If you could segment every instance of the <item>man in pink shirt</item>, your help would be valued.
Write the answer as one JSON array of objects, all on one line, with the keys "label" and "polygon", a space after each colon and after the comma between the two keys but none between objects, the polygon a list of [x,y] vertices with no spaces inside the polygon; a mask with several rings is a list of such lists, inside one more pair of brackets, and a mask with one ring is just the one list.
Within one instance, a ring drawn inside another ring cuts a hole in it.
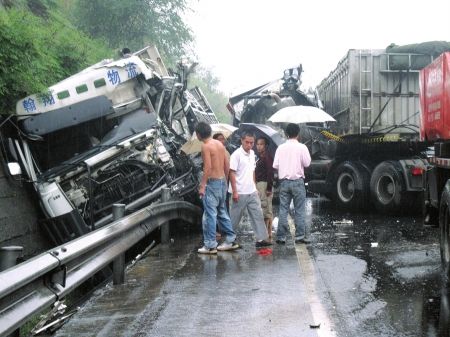
[{"label": "man in pink shirt", "polygon": [[306,215],[305,205],[306,199],[306,192],[304,182],[305,175],[304,168],[310,166],[311,158],[308,148],[297,140],[300,129],[298,125],[291,123],[287,125],[285,132],[288,140],[277,148],[274,158],[273,164],[273,168],[278,170],[278,177],[280,181],[279,196],[280,194],[279,214],[279,218],[276,243],[283,244],[286,242],[286,236],[289,231],[288,227],[287,218],[291,201],[293,200],[295,212],[294,216],[295,228],[295,243],[311,243],[306,237],[306,223],[305,219]]}]

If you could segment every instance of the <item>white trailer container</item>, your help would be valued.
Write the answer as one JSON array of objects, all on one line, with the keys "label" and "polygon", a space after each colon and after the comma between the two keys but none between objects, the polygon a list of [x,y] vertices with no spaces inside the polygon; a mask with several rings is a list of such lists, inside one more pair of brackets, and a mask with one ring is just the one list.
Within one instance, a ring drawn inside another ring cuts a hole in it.
[{"label": "white trailer container", "polygon": [[336,124],[331,126],[334,133],[340,136],[334,159],[324,164],[322,160],[316,164],[313,160],[310,170],[312,179],[307,186],[310,191],[324,194],[331,198],[341,207],[353,209],[372,204],[381,212],[395,212],[402,209],[411,209],[419,201],[422,191],[422,176],[426,162],[423,155],[424,144],[419,142],[420,115],[419,92],[419,70],[432,61],[432,56],[428,55],[405,53],[388,53],[384,50],[359,50],[351,49],[327,78],[323,80],[317,88],[325,110],[337,120]]},{"label": "white trailer container", "polygon": [[384,50],[373,50],[351,49],[332,72],[320,84],[317,88],[325,110],[335,118],[338,122],[334,131],[339,135],[352,134],[364,134],[370,132],[385,131],[392,127],[404,125],[396,130],[397,133],[406,134],[416,133],[420,124],[419,105],[419,70],[432,61],[431,55],[396,53],[388,53]]}]

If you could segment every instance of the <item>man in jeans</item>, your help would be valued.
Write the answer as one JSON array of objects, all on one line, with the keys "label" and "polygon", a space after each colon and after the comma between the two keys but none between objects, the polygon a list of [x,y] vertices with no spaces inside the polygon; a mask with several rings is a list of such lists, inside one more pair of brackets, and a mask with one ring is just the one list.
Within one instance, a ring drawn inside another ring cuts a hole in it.
[{"label": "man in jeans", "polygon": [[257,138],[256,146],[258,154],[258,158],[255,170],[255,175],[256,185],[260,199],[264,218],[270,241],[272,238],[272,223],[273,219],[272,202],[273,173],[273,160],[268,150],[269,141],[264,137]]},{"label": "man in jeans", "polygon": [[277,148],[274,158],[273,168],[278,170],[278,177],[280,181],[279,195],[280,199],[279,210],[279,218],[276,243],[283,244],[286,242],[286,236],[289,230],[287,220],[291,200],[293,200],[295,213],[294,216],[295,228],[295,243],[311,243],[306,237],[306,223],[305,219],[306,215],[305,205],[306,199],[306,192],[304,182],[305,175],[304,168],[309,166],[311,162],[310,154],[308,149],[305,145],[300,143],[297,138],[300,130],[299,126],[296,124],[289,123],[286,128],[285,132],[288,140]]},{"label": "man in jeans", "polygon": [[[198,249],[198,253],[203,254],[215,254],[219,250],[223,251],[236,249],[240,247],[235,241],[236,236],[231,224],[230,219],[225,207],[225,201],[227,185],[226,177],[229,170],[229,160],[225,153],[225,149],[221,142],[211,138],[211,129],[210,125],[204,122],[199,122],[195,129],[197,137],[202,143],[203,174],[199,189],[200,198],[202,198],[204,210],[202,222],[204,242],[204,246]],[[217,222],[219,222],[222,232],[225,237],[225,241],[221,245],[217,246],[216,236]]]},{"label": "man in jeans", "polygon": [[255,183],[255,165],[256,163],[254,151],[252,149],[255,142],[255,135],[245,132],[241,136],[241,147],[234,151],[230,158],[230,170],[229,174],[232,196],[232,203],[230,209],[230,215],[234,230],[238,227],[243,214],[246,208],[249,215],[256,239],[255,247],[258,249],[272,245],[268,240],[268,234],[265,225],[259,197]]}]

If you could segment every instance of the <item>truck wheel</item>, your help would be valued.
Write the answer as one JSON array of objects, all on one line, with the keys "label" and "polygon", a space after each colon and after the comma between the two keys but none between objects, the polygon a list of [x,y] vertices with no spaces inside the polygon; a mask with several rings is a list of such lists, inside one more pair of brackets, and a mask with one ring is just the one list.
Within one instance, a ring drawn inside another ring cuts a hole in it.
[{"label": "truck wheel", "polygon": [[386,161],[376,165],[370,180],[370,189],[372,200],[378,211],[385,213],[390,213],[395,211],[399,211],[401,206],[407,206],[408,196],[404,193],[405,187],[401,173],[396,168],[392,162]]},{"label": "truck wheel", "polygon": [[368,199],[369,183],[369,176],[364,168],[356,163],[350,162],[342,162],[336,169],[334,183],[334,193],[333,198],[339,207],[349,209],[359,209],[364,207]]},{"label": "truck wheel", "polygon": [[440,248],[442,269],[444,272],[444,277],[448,280],[449,276],[450,254],[450,191],[446,188],[442,193],[439,211],[440,242]]}]

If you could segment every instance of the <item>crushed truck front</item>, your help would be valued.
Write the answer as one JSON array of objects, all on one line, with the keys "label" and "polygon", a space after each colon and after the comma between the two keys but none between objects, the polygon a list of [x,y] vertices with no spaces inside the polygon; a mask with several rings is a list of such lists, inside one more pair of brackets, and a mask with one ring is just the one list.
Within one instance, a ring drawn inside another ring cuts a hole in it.
[{"label": "crushed truck front", "polygon": [[195,203],[198,180],[197,167],[178,150],[190,137],[194,125],[198,120],[215,117],[211,111],[201,111],[202,107],[186,89],[188,72],[193,68],[180,62],[176,72],[166,70],[155,47],[149,47],[117,60],[104,60],[50,87],[47,92],[28,96],[17,103],[17,114],[8,120],[1,132],[4,156],[9,164],[18,163],[23,174],[19,177],[32,183],[37,194],[45,217],[40,223],[57,245],[111,222],[112,204],[124,203],[127,211],[132,211],[159,200],[163,188],[169,188],[173,199],[187,198]]}]

